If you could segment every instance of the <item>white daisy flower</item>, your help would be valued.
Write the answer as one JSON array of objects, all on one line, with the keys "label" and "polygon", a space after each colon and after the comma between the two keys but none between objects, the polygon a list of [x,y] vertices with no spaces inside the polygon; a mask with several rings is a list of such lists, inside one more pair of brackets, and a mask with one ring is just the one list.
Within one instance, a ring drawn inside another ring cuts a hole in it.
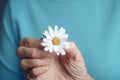
[{"label": "white daisy flower", "polygon": [[68,48],[70,44],[71,43],[67,41],[68,37],[68,36],[69,35],[64,32],[66,31],[62,26],[59,30],[58,27],[56,24],[53,30],[51,26],[48,26],[48,31],[44,31],[43,35],[46,37],[44,38],[42,43],[41,44],[43,47],[44,45],[44,50],[47,51],[51,52],[50,53],[54,52],[58,55],[63,54],[61,55],[65,55],[65,53],[64,48]]}]

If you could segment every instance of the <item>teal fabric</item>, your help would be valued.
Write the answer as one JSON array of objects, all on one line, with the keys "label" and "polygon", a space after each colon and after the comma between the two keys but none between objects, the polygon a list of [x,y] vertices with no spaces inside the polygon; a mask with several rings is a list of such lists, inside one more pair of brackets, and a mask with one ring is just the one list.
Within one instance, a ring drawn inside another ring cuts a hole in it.
[{"label": "teal fabric", "polygon": [[19,64],[20,60],[19,59],[16,55],[16,49],[17,49],[19,45],[19,41],[25,37],[30,37],[38,39],[41,37],[41,33],[45,30],[46,30],[49,25],[53,26],[58,25],[59,27],[63,26],[67,31],[69,35],[69,41],[74,41],[77,45],[80,51],[81,51],[87,66],[88,72],[95,80],[120,80],[120,27],[120,0],[10,0],[7,5],[5,11],[3,19],[3,25],[1,29],[0,40],[0,79],[3,80],[24,80],[23,72],[22,71]]}]

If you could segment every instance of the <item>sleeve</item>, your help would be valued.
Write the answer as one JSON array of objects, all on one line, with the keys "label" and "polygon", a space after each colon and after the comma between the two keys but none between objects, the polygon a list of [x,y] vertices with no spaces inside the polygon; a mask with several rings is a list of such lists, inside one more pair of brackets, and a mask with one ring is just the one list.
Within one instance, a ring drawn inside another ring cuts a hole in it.
[{"label": "sleeve", "polygon": [[23,73],[20,67],[19,62],[20,60],[19,59],[16,55],[16,50],[18,46],[19,42],[19,34],[18,36],[19,30],[18,31],[16,23],[15,18],[15,7],[13,2],[11,2],[12,0],[6,4],[6,6],[4,14],[2,20],[2,25],[0,25],[0,80],[24,80]]}]

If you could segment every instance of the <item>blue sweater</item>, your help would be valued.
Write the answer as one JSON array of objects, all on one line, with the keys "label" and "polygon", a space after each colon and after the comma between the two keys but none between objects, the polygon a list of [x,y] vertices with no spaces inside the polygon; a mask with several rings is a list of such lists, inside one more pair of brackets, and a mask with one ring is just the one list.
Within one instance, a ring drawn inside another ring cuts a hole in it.
[{"label": "blue sweater", "polygon": [[45,30],[46,30],[49,25],[53,26],[58,25],[59,27],[63,26],[67,31],[67,32],[70,36],[68,41],[74,41],[77,45],[83,56],[88,70],[88,73],[96,80],[120,80],[120,0],[11,0],[7,3],[3,19],[3,25],[1,29],[0,40],[0,80],[24,80],[23,73],[21,69],[19,64],[20,60],[19,59],[16,55],[16,49],[17,49],[19,45],[19,41],[25,37],[30,37],[38,39],[41,38],[41,33]]}]

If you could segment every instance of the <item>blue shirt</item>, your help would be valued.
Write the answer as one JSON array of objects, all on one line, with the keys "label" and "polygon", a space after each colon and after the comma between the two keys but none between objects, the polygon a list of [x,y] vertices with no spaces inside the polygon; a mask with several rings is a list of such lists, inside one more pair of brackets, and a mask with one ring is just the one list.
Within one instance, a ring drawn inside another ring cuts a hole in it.
[{"label": "blue shirt", "polygon": [[19,41],[25,37],[30,37],[38,39],[41,38],[41,33],[45,30],[46,30],[49,25],[53,26],[58,25],[59,27],[63,26],[67,31],[67,32],[70,36],[68,41],[74,41],[77,45],[80,51],[81,51],[87,66],[88,72],[95,80],[120,80],[120,27],[120,0],[11,0],[7,3],[3,19],[3,25],[1,29],[0,40],[0,79],[3,80],[24,80],[23,73],[21,69],[19,64],[20,60],[19,59],[16,55],[16,49],[17,49],[19,45]]}]

